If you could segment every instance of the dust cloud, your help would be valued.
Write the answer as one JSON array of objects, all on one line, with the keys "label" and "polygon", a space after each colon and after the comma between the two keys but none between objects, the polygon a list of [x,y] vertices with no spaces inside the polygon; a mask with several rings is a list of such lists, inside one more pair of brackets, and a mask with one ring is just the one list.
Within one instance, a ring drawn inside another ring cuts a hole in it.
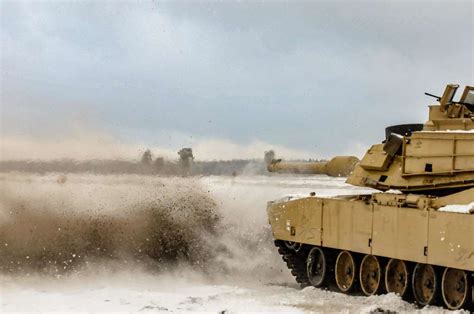
[{"label": "dust cloud", "polygon": [[62,274],[83,269],[89,264],[107,260],[123,263],[140,263],[152,268],[158,268],[177,261],[184,261],[197,265],[202,264],[212,256],[207,240],[215,236],[218,219],[215,203],[208,193],[191,180],[179,179],[163,181],[139,176],[112,176],[106,177],[82,175],[73,176],[55,175],[42,176],[5,174],[0,177],[2,186],[0,193],[0,271],[6,273],[38,272],[56,274]]},{"label": "dust cloud", "polygon": [[[98,269],[110,271],[133,269],[140,269],[146,272],[192,271],[209,279],[236,277],[257,280],[285,280],[282,269],[274,266],[282,264],[274,250],[270,231],[264,215],[265,196],[255,195],[261,202],[248,197],[248,190],[237,189],[228,178],[226,182],[233,193],[226,191],[219,177],[199,178],[160,177],[133,175],[50,174],[45,175],[10,173],[0,174],[0,273],[9,276],[26,276],[43,275],[61,278],[81,274],[89,274]],[[245,200],[255,203],[252,207]]]}]

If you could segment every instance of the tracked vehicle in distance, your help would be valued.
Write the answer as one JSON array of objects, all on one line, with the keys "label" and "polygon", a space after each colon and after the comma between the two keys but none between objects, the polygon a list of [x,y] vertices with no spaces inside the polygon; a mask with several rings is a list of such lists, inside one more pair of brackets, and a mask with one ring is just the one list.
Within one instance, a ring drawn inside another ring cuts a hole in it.
[{"label": "tracked vehicle in distance", "polygon": [[449,84],[441,97],[428,94],[437,98],[438,103],[429,107],[429,120],[424,124],[401,125],[387,128],[385,141],[371,147],[349,176],[346,182],[353,185],[372,188],[376,191],[370,194],[325,198],[312,194],[302,198],[269,202],[266,209],[277,249],[298,282],[303,286],[333,287],[344,293],[361,293],[370,295],[393,292],[422,306],[431,305],[442,305],[451,310],[472,309],[473,298],[474,248],[474,87],[466,86],[458,102],[453,100],[459,85]]}]

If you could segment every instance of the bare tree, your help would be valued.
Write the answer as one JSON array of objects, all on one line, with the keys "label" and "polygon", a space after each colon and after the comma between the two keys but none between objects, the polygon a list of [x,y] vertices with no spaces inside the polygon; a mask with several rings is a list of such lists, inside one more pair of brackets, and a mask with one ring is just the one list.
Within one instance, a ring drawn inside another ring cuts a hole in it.
[{"label": "bare tree", "polygon": [[180,161],[179,162],[182,172],[183,175],[189,175],[191,172],[192,165],[194,158],[193,153],[191,148],[183,148],[177,153],[180,157]]},{"label": "bare tree", "polygon": [[151,165],[152,163],[152,155],[150,150],[148,148],[143,154],[141,159],[141,163],[144,165]]}]

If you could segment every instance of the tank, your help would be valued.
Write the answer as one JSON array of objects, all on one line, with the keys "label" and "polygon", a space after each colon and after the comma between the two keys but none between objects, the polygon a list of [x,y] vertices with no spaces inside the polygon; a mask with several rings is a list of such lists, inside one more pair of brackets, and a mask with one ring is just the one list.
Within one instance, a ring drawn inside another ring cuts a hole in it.
[{"label": "tank", "polygon": [[441,97],[435,96],[437,103],[429,106],[429,116],[426,123],[400,125],[387,128],[383,142],[371,146],[345,182],[357,186],[372,188],[374,193],[334,197],[321,197],[313,193],[301,198],[286,198],[268,203],[267,212],[276,247],[296,280],[302,287],[311,286],[370,296],[385,293],[394,293],[421,306],[440,305],[452,310],[465,309],[472,310],[473,297],[474,247],[474,87],[466,86],[458,101],[453,101],[458,85],[449,84]]}]

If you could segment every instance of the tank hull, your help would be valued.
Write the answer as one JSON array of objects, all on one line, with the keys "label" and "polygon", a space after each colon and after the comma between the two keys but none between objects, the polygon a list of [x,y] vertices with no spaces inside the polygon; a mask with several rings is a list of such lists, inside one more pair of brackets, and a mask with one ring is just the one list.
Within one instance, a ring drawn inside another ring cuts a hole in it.
[{"label": "tank hull", "polygon": [[[281,202],[268,202],[267,211],[274,238],[280,251],[284,243],[286,257],[291,248],[300,259],[299,263],[309,260],[308,255],[312,248],[319,248],[331,255],[333,261],[342,253],[340,264],[351,269],[348,257],[353,258],[353,271],[357,268],[380,265],[380,277],[386,277],[385,271],[388,261],[403,261],[411,273],[416,266],[418,275],[422,268],[424,279],[430,271],[424,265],[433,266],[437,274],[438,296],[441,300],[442,272],[449,270],[460,270],[469,276],[469,288],[472,294],[471,278],[474,267],[474,214],[437,211],[432,208],[440,200],[428,196],[384,193],[377,193],[370,195],[360,195],[330,198],[310,197]],[[339,279],[334,263],[326,267],[331,270],[330,278]],[[310,281],[302,277],[300,266],[297,281],[308,286]],[[456,309],[472,306],[458,303],[446,307]],[[473,191],[462,193],[464,203],[470,199]],[[374,288],[379,293],[385,286],[383,282]],[[412,290],[415,285],[407,281],[406,286]],[[365,291],[371,291],[367,285],[361,284]],[[472,304],[472,295],[469,293],[469,303]],[[450,284],[448,271],[446,282]],[[338,289],[345,292],[342,284]],[[417,294],[424,296],[419,288]],[[415,284],[421,275],[415,277]],[[425,305],[421,296],[420,304]],[[292,267],[298,263],[292,262]],[[363,278],[357,278],[361,283]]]}]

